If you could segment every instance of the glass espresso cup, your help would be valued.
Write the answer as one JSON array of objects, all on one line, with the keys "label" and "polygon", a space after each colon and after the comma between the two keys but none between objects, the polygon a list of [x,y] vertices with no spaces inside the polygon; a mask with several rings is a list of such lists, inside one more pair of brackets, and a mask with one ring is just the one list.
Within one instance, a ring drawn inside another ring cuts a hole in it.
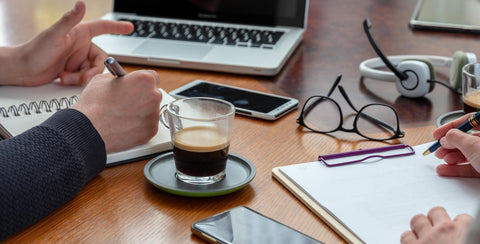
[{"label": "glass espresso cup", "polygon": [[462,95],[463,107],[464,113],[476,112],[480,110],[480,63],[471,63],[473,64],[468,64],[463,67],[462,72]]},{"label": "glass espresso cup", "polygon": [[200,185],[205,185],[215,183],[221,180],[225,177],[225,172],[235,109],[231,103],[219,99],[202,97],[180,99],[172,102],[162,107],[160,119],[165,126],[169,128],[173,145],[173,152],[176,170],[176,178],[186,183]]}]

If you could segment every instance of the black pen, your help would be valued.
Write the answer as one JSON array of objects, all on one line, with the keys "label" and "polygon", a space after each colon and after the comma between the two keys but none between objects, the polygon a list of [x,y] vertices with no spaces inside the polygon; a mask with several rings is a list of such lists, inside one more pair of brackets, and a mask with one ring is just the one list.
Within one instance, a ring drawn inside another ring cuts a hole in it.
[{"label": "black pen", "polygon": [[110,72],[113,75],[119,77],[121,77],[127,74],[123,68],[121,66],[113,57],[110,57],[106,59],[104,63],[106,67]]},{"label": "black pen", "polygon": [[[462,131],[465,132],[469,131],[471,129],[480,125],[480,111],[470,117],[467,121],[460,125],[457,129]],[[425,156],[436,151],[441,145],[439,141],[437,141],[424,152],[423,155]]]}]

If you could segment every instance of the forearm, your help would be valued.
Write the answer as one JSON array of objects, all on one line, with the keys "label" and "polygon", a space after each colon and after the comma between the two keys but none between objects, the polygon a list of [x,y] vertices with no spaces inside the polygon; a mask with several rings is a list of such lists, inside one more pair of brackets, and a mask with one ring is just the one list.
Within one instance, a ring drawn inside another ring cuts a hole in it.
[{"label": "forearm", "polygon": [[76,110],[70,109],[66,111],[60,111],[44,123],[16,137],[6,140],[0,141],[0,240],[38,221],[74,197],[87,182],[105,168],[106,155],[103,142],[99,135],[85,116]]}]

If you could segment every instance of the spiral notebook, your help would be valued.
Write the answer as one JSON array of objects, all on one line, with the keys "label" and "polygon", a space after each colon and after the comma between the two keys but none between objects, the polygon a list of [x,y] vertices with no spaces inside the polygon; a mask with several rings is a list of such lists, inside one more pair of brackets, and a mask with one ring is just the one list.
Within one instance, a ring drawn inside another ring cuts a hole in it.
[{"label": "spiral notebook", "polygon": [[[0,86],[0,136],[4,139],[15,136],[43,122],[57,110],[68,108],[76,102],[83,88],[79,86],[63,86],[55,82],[46,85],[34,87]],[[107,167],[140,160],[152,157],[160,153],[172,149],[169,131],[161,124],[157,133],[148,143],[124,151],[107,154]],[[162,105],[170,102],[175,99],[161,89],[159,89],[163,95]]]}]

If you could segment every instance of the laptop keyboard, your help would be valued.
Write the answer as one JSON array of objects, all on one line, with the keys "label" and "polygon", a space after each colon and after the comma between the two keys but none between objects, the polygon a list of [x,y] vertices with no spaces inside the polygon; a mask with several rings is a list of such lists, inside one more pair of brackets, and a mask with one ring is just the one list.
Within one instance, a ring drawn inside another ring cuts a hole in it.
[{"label": "laptop keyboard", "polygon": [[156,38],[162,39],[199,42],[218,45],[224,45],[245,47],[258,48],[273,49],[278,41],[282,36],[285,33],[281,31],[272,31],[257,29],[250,29],[226,27],[218,27],[206,25],[187,24],[179,23],[125,19],[119,19],[123,21],[131,21],[134,25],[134,31],[128,35],[132,36]]}]

